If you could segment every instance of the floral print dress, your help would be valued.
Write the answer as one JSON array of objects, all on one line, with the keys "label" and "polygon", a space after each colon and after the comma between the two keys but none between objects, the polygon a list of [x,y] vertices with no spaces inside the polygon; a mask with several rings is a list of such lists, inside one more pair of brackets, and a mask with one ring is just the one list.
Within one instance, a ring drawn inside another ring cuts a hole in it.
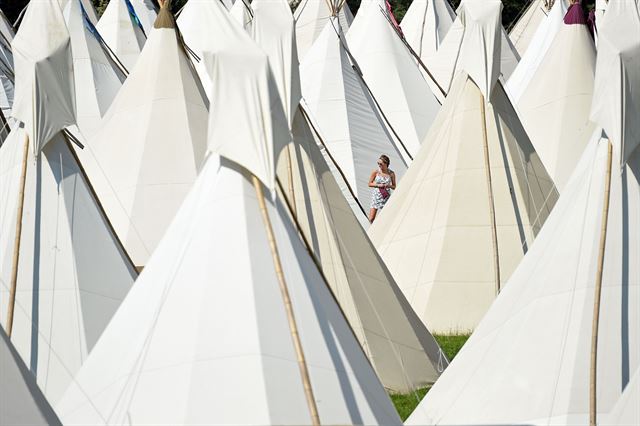
[{"label": "floral print dress", "polygon": [[[372,199],[371,203],[370,208],[377,209],[382,209],[386,203],[390,196],[390,188],[376,188],[372,188]],[[378,173],[373,181],[377,184],[391,185],[392,181],[390,176],[383,176]]]}]

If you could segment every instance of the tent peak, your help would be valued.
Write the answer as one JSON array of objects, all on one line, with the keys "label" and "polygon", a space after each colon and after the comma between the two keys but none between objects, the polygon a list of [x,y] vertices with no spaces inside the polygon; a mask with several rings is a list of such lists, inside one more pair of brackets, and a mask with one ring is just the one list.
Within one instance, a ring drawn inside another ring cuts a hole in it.
[{"label": "tent peak", "polygon": [[154,28],[165,28],[176,29],[175,20],[170,10],[171,0],[159,0],[160,6],[160,10],[154,23]]}]

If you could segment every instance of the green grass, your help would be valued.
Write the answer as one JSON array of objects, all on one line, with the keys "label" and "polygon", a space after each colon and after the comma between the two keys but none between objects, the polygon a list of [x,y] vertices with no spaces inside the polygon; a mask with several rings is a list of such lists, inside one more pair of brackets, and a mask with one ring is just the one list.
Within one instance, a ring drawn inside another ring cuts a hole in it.
[{"label": "green grass", "polygon": [[[407,394],[390,394],[390,397],[399,415],[403,422],[410,415],[422,399],[427,393],[430,387],[426,387],[418,389],[414,392]],[[450,361],[454,358],[470,336],[468,333],[464,335],[434,335],[434,337]]]}]

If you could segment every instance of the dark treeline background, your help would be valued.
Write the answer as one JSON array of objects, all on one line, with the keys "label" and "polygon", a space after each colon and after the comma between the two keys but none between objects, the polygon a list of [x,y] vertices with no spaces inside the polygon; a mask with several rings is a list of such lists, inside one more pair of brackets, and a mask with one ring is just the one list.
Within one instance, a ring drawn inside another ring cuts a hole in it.
[{"label": "dark treeline background", "polygon": [[[502,18],[504,27],[507,28],[513,23],[531,0],[502,0],[503,6]],[[0,7],[11,22],[15,22],[20,12],[28,2],[28,0],[0,0]],[[399,21],[402,19],[412,0],[389,0],[394,9],[394,13]],[[108,3],[108,0],[92,0],[100,15]],[[346,0],[354,14],[357,10],[361,0]],[[172,6],[175,12],[185,4],[187,0],[173,0]],[[595,0],[583,0],[583,2],[588,8],[592,8]],[[455,10],[460,2],[460,0],[448,0]]]}]

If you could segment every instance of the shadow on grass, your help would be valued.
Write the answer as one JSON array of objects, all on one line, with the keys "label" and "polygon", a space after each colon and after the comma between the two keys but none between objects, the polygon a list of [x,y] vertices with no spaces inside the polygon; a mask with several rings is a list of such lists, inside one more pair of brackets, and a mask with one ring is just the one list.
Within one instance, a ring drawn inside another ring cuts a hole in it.
[{"label": "shadow on grass", "polygon": [[[414,392],[406,394],[390,394],[390,398],[403,422],[410,415],[427,393],[431,386],[418,389]],[[447,357],[450,362],[452,361],[470,336],[468,333],[463,335],[434,335],[434,337]]]}]

